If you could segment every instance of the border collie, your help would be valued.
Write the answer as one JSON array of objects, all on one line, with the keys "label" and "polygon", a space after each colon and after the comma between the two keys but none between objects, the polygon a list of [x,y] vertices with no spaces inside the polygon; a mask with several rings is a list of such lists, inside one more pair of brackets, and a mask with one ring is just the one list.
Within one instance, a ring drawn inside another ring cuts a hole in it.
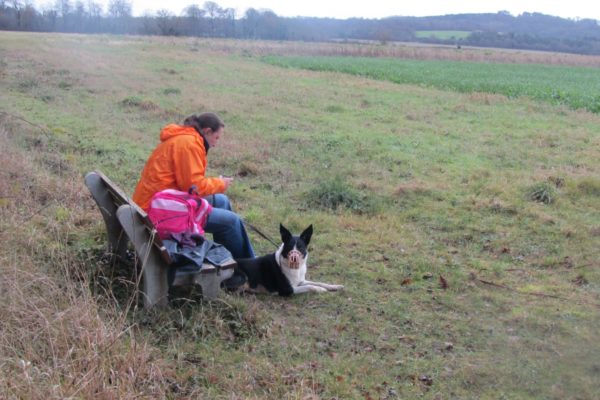
[{"label": "border collie", "polygon": [[335,291],[343,289],[343,285],[335,285],[304,280],[307,270],[308,247],[313,231],[312,224],[298,236],[294,236],[280,223],[280,231],[282,244],[275,253],[252,259],[237,259],[237,271],[242,273],[247,279],[246,286],[239,289],[243,291],[248,289],[252,292],[262,292],[277,293],[282,296],[286,296],[308,292],[320,292]]}]

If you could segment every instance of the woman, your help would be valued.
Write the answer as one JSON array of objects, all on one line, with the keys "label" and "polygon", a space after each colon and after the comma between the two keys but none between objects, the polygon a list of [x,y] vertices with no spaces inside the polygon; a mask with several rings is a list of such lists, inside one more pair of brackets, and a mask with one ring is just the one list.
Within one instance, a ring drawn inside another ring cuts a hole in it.
[{"label": "woman", "polygon": [[232,254],[234,258],[255,258],[254,252],[243,224],[239,216],[233,212],[228,198],[224,193],[234,181],[231,177],[205,177],[208,150],[216,145],[223,133],[224,124],[215,113],[202,113],[204,114],[188,116],[182,125],[171,124],[164,127],[160,134],[160,143],[149,157],[133,195],[133,201],[146,211],[149,207],[151,198],[157,192],[167,189],[175,189],[186,192],[194,185],[199,194],[206,197],[214,208],[208,216],[205,231],[213,234],[214,241],[225,246]]}]

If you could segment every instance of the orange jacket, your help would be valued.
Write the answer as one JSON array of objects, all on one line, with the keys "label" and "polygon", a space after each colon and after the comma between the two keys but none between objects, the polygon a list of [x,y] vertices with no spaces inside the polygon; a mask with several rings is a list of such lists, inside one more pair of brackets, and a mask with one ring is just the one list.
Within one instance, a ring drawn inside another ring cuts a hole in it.
[{"label": "orange jacket", "polygon": [[163,128],[160,134],[160,143],[152,153],[145,166],[132,198],[135,203],[145,210],[149,208],[151,198],[156,192],[166,189],[175,189],[187,192],[192,185],[196,185],[200,195],[204,196],[224,192],[226,188],[224,180],[220,178],[209,178],[205,177],[207,162],[207,153],[203,139],[197,131],[192,127],[170,124]]}]

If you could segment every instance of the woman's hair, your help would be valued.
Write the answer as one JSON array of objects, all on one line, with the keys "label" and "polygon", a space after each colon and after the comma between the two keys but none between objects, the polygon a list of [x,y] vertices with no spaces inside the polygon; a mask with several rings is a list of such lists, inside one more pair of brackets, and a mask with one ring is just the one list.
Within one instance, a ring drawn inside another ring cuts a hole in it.
[{"label": "woman's hair", "polygon": [[216,114],[212,113],[203,113],[199,115],[194,114],[186,118],[183,123],[184,126],[190,126],[195,128],[199,133],[203,133],[200,131],[205,128],[210,128],[214,132],[218,131],[220,128],[225,126],[223,122]]}]

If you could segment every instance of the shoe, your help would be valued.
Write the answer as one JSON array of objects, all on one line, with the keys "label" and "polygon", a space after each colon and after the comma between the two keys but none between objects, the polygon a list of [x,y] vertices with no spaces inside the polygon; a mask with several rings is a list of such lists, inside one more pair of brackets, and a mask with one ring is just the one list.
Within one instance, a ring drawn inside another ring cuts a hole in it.
[{"label": "shoe", "polygon": [[227,290],[234,290],[240,287],[246,283],[247,282],[247,278],[245,274],[236,272],[231,277],[221,282],[221,287]]}]

